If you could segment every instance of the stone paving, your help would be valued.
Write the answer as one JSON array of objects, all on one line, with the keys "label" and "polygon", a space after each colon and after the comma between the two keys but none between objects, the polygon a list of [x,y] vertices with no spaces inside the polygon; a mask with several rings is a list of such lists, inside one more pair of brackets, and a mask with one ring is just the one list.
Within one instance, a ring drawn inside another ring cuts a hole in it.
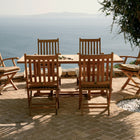
[{"label": "stone paving", "polygon": [[[18,82],[16,83],[19,89],[16,91],[11,87],[4,90],[0,96],[0,139],[3,140],[140,140],[140,113],[136,112],[129,112],[117,107],[116,102],[125,98],[135,97],[135,89],[128,87],[127,90],[120,91],[121,85],[125,82],[126,78],[113,78],[113,91],[111,101],[111,115],[107,117],[107,112],[101,114],[101,110],[87,110],[82,117],[78,107],[78,95],[73,95],[75,96],[69,95],[70,96],[64,95],[60,96],[60,106],[57,117],[54,110],[39,110],[41,111],[34,110],[31,117],[28,115],[27,98],[25,86],[25,82]],[[76,87],[76,79],[62,79],[62,90],[73,90],[71,85]],[[104,100],[104,97],[95,97],[90,100],[95,101],[99,101]]]}]

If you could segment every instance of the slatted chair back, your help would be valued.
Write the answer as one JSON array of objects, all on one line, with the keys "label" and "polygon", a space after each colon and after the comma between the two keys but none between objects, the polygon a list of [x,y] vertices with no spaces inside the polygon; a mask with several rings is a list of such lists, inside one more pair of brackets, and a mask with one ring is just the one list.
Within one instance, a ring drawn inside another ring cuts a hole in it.
[{"label": "slatted chair back", "polygon": [[101,54],[101,38],[95,39],[81,39],[80,37],[79,42],[79,53],[83,55],[87,55],[86,54],[90,55],[95,54],[93,55],[97,54]]},{"label": "slatted chair back", "polygon": [[90,83],[95,84],[106,83],[110,82],[109,83],[111,87],[112,80],[112,76],[113,62],[113,55],[111,54],[106,54],[102,55],[80,55],[80,61],[79,66],[80,66],[79,70],[80,76],[80,82],[87,84]]},{"label": "slatted chair back", "polygon": [[58,85],[58,78],[59,73],[58,66],[58,56],[56,55],[26,55],[25,53],[25,68],[27,79],[27,87],[30,86],[30,85],[36,87],[34,88],[39,88],[43,86],[45,88],[47,85],[49,89],[49,85]]},{"label": "slatted chair back", "polygon": [[59,54],[59,39],[57,38],[58,39],[54,39],[42,40],[38,39],[38,55],[52,55]]}]

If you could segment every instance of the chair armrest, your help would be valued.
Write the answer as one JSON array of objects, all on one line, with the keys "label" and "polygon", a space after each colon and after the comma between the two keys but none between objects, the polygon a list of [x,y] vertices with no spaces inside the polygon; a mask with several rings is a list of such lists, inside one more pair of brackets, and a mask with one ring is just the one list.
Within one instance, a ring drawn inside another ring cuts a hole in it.
[{"label": "chair armrest", "polygon": [[121,58],[125,58],[124,59],[123,63],[125,64],[128,58],[137,58],[139,57],[131,56],[120,56]]},{"label": "chair armrest", "polygon": [[19,57],[10,57],[12,58],[7,58],[3,59],[3,61],[10,60],[12,60],[14,66],[16,66],[15,59],[19,59]]}]

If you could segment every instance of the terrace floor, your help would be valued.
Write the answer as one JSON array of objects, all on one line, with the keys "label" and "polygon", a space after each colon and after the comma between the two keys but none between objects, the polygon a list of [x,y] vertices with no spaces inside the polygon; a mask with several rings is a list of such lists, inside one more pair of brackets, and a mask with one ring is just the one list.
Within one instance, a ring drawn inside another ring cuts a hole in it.
[{"label": "terrace floor", "polygon": [[[78,96],[64,95],[60,96],[60,107],[57,115],[55,115],[54,110],[42,110],[40,111],[34,110],[31,117],[28,115],[27,98],[25,86],[25,82],[15,82],[19,89],[16,91],[11,87],[4,90],[0,96],[0,134],[1,140],[140,140],[140,113],[136,112],[129,112],[117,107],[116,102],[125,98],[135,97],[135,90],[129,87],[125,90],[121,91],[120,89],[124,82],[125,82],[126,78],[113,78],[113,91],[111,101],[111,115],[107,117],[107,112],[100,114],[102,112],[99,110],[87,110],[82,117],[78,107]],[[61,85],[62,90],[73,90],[76,86],[76,79],[62,79],[62,87]],[[104,97],[95,97],[90,100],[95,101],[99,101],[104,100]]]}]

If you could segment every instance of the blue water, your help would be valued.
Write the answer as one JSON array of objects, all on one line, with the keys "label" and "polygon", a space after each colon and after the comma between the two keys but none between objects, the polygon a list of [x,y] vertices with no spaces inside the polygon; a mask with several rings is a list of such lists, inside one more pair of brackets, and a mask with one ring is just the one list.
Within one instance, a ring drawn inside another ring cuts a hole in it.
[{"label": "blue water", "polygon": [[[20,57],[24,55],[24,53],[31,54],[37,53],[37,40],[38,38],[42,39],[46,39],[59,38],[60,50],[61,54],[75,54],[78,52],[79,46],[79,37],[84,38],[101,38],[101,42],[102,52],[106,53],[110,53],[113,52],[119,55],[132,55],[137,56],[139,50],[137,48],[133,49],[131,47],[129,43],[124,41],[123,35],[118,35],[116,34],[117,30],[117,26],[115,26],[115,27],[112,33],[111,34],[110,27],[112,21],[111,18],[107,18],[103,16],[97,16],[77,17],[79,16],[73,17],[55,17],[41,16],[43,17],[37,16],[25,16],[23,17],[0,17],[0,53],[2,54],[3,58],[11,57],[15,56]],[[61,67],[66,68],[73,68],[77,66],[75,65],[64,65]],[[21,71],[25,70],[24,69],[24,65],[23,64],[19,64],[17,65],[21,67]],[[7,65],[11,65],[10,61],[9,63],[8,61]]]}]

